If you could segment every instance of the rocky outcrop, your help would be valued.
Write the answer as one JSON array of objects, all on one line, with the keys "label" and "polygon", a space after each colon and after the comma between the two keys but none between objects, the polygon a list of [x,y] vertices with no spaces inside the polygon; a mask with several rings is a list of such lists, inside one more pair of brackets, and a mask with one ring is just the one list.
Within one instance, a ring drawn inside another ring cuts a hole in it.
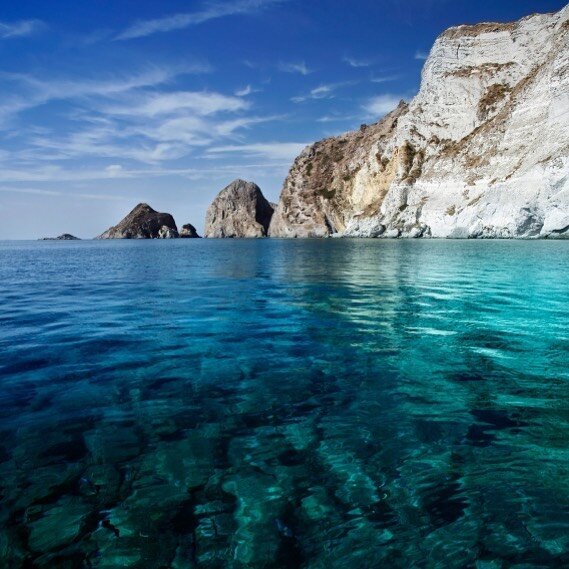
[{"label": "rocky outcrop", "polygon": [[273,213],[273,207],[264,197],[259,187],[255,184],[238,179],[234,181],[220,192],[207,210],[204,236],[210,238],[253,238],[266,236]]},{"label": "rocky outcrop", "polygon": [[141,203],[136,206],[119,224],[110,228],[96,239],[138,239],[171,238],[178,237],[177,227],[173,218],[170,214],[157,212],[147,204]]},{"label": "rocky outcrop", "polygon": [[67,233],[60,235],[57,237],[46,237],[39,240],[42,240],[46,241],[59,240],[80,240],[80,238],[79,238]]},{"label": "rocky outcrop", "polygon": [[157,238],[160,239],[174,239],[179,238],[179,234],[176,230],[164,225],[159,230]]},{"label": "rocky outcrop", "polygon": [[179,235],[180,238],[200,238],[195,227],[193,225],[189,224],[184,224],[186,225],[183,225]]},{"label": "rocky outcrop", "polygon": [[297,158],[286,180],[268,234],[277,237],[324,237],[329,235],[403,237],[560,237],[569,235],[569,5],[556,14],[532,15],[514,23],[461,26],[449,29],[438,38],[423,69],[420,92],[408,105],[403,103],[378,123],[310,146]]}]

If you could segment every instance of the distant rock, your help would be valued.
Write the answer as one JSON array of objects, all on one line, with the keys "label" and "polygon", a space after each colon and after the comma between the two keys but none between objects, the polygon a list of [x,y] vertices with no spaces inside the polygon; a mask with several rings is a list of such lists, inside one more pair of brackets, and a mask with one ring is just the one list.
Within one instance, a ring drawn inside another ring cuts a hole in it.
[{"label": "distant rock", "polygon": [[120,223],[112,227],[96,238],[99,239],[143,239],[166,238],[174,238],[178,237],[177,227],[173,218],[170,214],[157,212],[147,204],[141,203],[136,206]]},{"label": "distant rock", "polygon": [[158,237],[156,238],[163,239],[174,239],[179,238],[179,233],[175,230],[165,225],[160,228],[160,229],[158,233]]},{"label": "distant rock", "polygon": [[254,238],[267,236],[268,229],[274,210],[271,204],[265,198],[260,189],[256,184],[237,179],[219,193],[208,209],[206,219],[204,236],[210,238]]},{"label": "distant rock", "polygon": [[186,224],[184,225],[183,225],[179,235],[180,238],[200,238],[194,226],[190,224]]},{"label": "distant rock", "polygon": [[80,240],[80,238],[79,238],[67,233],[66,233],[56,237],[46,237],[39,240],[43,240],[48,241],[55,240]]}]

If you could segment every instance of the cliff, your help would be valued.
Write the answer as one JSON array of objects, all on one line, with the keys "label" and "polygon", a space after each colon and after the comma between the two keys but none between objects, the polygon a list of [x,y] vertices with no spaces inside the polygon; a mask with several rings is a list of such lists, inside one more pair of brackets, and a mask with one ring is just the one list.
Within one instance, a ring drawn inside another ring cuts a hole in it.
[{"label": "cliff", "polygon": [[265,198],[260,189],[256,184],[238,179],[234,181],[220,192],[207,210],[205,225],[204,236],[210,238],[253,238],[266,236],[273,213],[273,207]]},{"label": "cliff", "polygon": [[513,23],[460,26],[449,29],[437,39],[424,66],[419,94],[408,104],[402,103],[378,123],[307,147],[296,160],[289,173],[269,229],[270,237],[324,237],[329,235],[403,237],[569,237],[569,5],[556,14],[536,14]]},{"label": "cliff", "polygon": [[165,238],[177,238],[178,234],[176,225],[174,219],[170,214],[157,212],[147,204],[141,203],[136,206],[123,220],[100,235],[96,239],[142,239]]}]

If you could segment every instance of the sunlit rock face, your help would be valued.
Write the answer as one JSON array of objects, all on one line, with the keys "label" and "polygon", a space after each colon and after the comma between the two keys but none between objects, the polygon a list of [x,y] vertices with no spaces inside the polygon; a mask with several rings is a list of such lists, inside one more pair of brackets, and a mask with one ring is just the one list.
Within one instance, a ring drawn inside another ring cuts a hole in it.
[{"label": "sunlit rock face", "polygon": [[162,239],[172,239],[179,238],[179,234],[176,230],[164,225],[159,230],[157,238]]},{"label": "sunlit rock face", "polygon": [[408,105],[402,102],[398,108],[377,123],[343,135],[315,143],[300,154],[288,174],[268,233],[275,237],[324,237],[334,234],[369,237],[569,237],[569,5],[556,14],[536,14],[513,23],[451,27],[436,40],[423,70],[420,92]]},{"label": "sunlit rock face", "polygon": [[208,209],[206,217],[204,236],[210,238],[246,238],[265,237],[273,214],[273,207],[265,198],[260,189],[256,184],[237,179],[219,193]]},{"label": "sunlit rock face", "polygon": [[119,224],[110,228],[96,239],[142,239],[165,238],[174,238],[178,237],[177,228],[174,219],[170,214],[157,212],[147,204],[141,203],[136,206]]}]

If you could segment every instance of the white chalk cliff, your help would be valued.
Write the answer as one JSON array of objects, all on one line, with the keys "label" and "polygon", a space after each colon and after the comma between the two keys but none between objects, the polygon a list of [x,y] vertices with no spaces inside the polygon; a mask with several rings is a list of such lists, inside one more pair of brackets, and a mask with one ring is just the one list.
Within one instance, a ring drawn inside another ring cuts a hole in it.
[{"label": "white chalk cliff", "polygon": [[408,105],[402,102],[396,110],[377,123],[351,133],[321,141],[305,149],[296,160],[286,180],[269,229],[270,237],[324,237],[330,235],[389,237],[502,237],[506,238],[569,237],[569,5],[557,13],[532,15],[513,23],[488,23],[450,28],[437,39],[423,69],[420,91]]}]

